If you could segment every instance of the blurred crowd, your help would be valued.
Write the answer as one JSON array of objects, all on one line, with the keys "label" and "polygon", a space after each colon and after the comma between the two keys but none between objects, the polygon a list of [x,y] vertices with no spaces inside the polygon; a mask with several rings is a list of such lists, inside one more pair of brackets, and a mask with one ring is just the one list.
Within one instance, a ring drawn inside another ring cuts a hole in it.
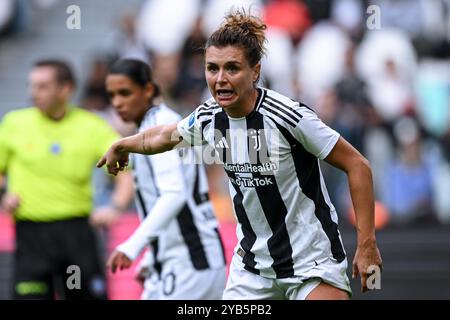
[{"label": "blurred crowd", "polygon": [[50,8],[58,2],[58,0],[2,0],[0,3],[0,41],[2,36],[12,35],[23,32],[28,28],[30,23],[31,10],[45,10]]},{"label": "blurred crowd", "polygon": [[[83,90],[81,106],[101,114],[124,135],[132,133],[134,128],[120,122],[111,107],[103,84],[109,65],[118,58],[138,58],[151,64],[167,104],[183,114],[188,114],[209,95],[204,77],[203,46],[207,38],[226,12],[233,6],[251,8],[251,12],[264,18],[267,24],[267,51],[263,61],[261,85],[278,91],[306,104],[318,113],[322,120],[335,129],[369,159],[372,165],[377,201],[377,214],[388,214],[388,219],[380,219],[380,228],[387,220],[391,224],[401,225],[450,223],[450,80],[450,0],[169,0],[146,0],[137,8],[130,8],[99,47]],[[323,167],[330,194],[341,217],[351,220],[351,204],[345,176],[324,163]],[[20,30],[20,0],[2,0],[0,4],[0,35]],[[212,189],[223,206],[220,215],[225,219],[232,216],[230,202],[222,201],[226,196],[226,179],[212,166],[210,172]],[[35,0],[37,5],[48,6],[56,1]]]}]

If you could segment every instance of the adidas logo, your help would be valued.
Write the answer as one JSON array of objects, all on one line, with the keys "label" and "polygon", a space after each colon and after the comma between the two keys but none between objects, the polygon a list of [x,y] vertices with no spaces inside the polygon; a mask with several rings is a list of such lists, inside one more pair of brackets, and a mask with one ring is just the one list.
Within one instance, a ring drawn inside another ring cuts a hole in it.
[{"label": "adidas logo", "polygon": [[227,142],[225,137],[222,137],[216,145],[216,148],[224,148],[229,149],[229,146]]}]

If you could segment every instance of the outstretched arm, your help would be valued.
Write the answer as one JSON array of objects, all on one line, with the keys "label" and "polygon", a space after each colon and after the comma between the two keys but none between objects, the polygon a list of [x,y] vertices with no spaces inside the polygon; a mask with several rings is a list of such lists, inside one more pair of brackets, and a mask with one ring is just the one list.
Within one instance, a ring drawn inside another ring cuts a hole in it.
[{"label": "outstretched arm", "polygon": [[339,138],[338,142],[330,153],[325,159],[328,163],[342,170],[347,174],[349,183],[351,196],[356,216],[357,242],[357,247],[353,263],[353,268],[352,275],[355,279],[359,273],[361,278],[362,292],[367,291],[367,276],[368,268],[372,265],[382,268],[382,262],[380,253],[377,246],[375,234],[374,219],[374,197],[372,175],[369,163],[362,155],[343,138]]},{"label": "outstretched arm", "polygon": [[120,171],[122,171],[128,164],[128,157],[129,153],[135,153],[151,155],[152,154],[161,153],[170,150],[179,145],[181,146],[182,139],[178,132],[176,123],[169,125],[162,125],[153,127],[135,135],[121,139],[114,143],[100,160],[97,164],[97,167],[101,167],[106,164],[109,173],[115,175]]}]

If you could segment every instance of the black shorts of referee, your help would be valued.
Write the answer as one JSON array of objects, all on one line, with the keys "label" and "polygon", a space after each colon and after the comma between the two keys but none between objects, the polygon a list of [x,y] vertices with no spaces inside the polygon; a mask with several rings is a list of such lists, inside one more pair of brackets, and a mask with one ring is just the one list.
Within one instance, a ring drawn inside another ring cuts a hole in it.
[{"label": "black shorts of referee", "polygon": [[95,232],[88,222],[88,218],[78,218],[54,222],[40,222],[16,221],[16,249],[14,259],[13,299],[38,299],[42,300],[57,299],[107,299],[104,269],[98,250],[98,243]]}]

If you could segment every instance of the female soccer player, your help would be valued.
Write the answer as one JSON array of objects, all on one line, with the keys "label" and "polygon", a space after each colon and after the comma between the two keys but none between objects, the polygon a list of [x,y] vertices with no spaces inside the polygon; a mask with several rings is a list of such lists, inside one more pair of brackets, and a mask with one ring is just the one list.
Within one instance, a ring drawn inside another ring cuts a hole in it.
[{"label": "female soccer player", "polygon": [[228,176],[230,191],[238,224],[237,229],[238,242],[231,264],[229,278],[223,295],[223,299],[348,299],[351,291],[346,273],[347,262],[337,225],[337,214],[329,198],[319,166],[319,158],[346,172],[357,219],[357,248],[353,263],[353,276],[361,275],[362,291],[367,290],[367,272],[371,265],[382,267],[381,257],[377,247],[374,226],[374,200],[371,171],[367,160],[335,131],[324,124],[311,109],[276,92],[257,86],[264,49],[266,27],[259,18],[238,10],[229,14],[222,25],[208,38],[205,51],[205,75],[212,97],[185,119],[173,124],[158,126],[114,143],[97,165],[106,165],[110,174],[116,174],[127,165],[129,153],[156,154],[178,147],[184,141],[194,145],[208,144],[214,149]]},{"label": "female soccer player", "polygon": [[[125,242],[118,246],[111,256],[108,263],[113,271],[129,267],[132,262],[147,245],[151,245],[154,258],[151,264],[155,272],[148,277],[144,284],[143,298],[152,299],[181,299],[186,300],[209,299],[220,299],[226,282],[225,261],[221,239],[218,230],[218,224],[208,196],[208,186],[203,165],[190,164],[175,150],[164,154],[154,155],[133,155],[133,169],[135,176],[135,185],[136,203],[142,222],[138,229]],[[132,121],[136,123],[140,132],[158,126],[178,121],[182,118],[162,103],[154,104],[154,97],[158,96],[158,87],[153,83],[151,69],[145,63],[137,60],[124,59],[117,62],[113,65],[106,79],[106,86],[113,106],[124,121]],[[185,150],[185,157],[192,157],[193,148]]]}]

